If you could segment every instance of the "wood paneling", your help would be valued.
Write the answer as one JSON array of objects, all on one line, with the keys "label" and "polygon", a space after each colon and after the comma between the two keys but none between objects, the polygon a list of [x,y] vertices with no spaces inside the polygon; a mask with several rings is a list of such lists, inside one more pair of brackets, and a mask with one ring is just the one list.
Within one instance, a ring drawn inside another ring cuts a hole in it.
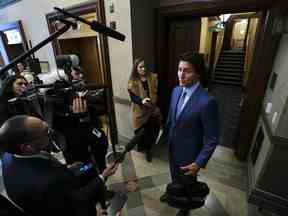
[{"label": "wood paneling", "polygon": [[104,84],[104,78],[100,69],[100,63],[98,47],[97,43],[97,39],[98,38],[94,37],[79,39],[81,44],[80,48],[82,55],[82,64],[85,69],[87,73],[85,75],[86,79],[92,81],[96,81],[97,84]]},{"label": "wood paneling", "polygon": [[[78,27],[77,29],[72,29],[66,32],[57,39],[64,39],[79,38],[90,37],[94,37],[98,36],[98,33],[92,30],[91,31],[91,27],[87,25],[79,22],[77,23]],[[87,14],[80,16],[83,18],[90,21],[98,19],[96,17],[96,13],[94,12],[92,13]],[[64,24],[60,23],[57,26],[58,30]],[[74,20],[68,19],[69,20],[73,21]]]},{"label": "wood paneling", "polygon": [[231,48],[231,41],[234,27],[235,23],[235,21],[234,20],[230,20],[230,22],[229,20],[225,27],[224,35],[223,44],[223,48],[221,49],[226,50],[230,50]]},{"label": "wood paneling", "polygon": [[211,1],[203,0],[160,0],[160,7],[166,7],[180,5],[194,4],[203,5],[213,5],[217,4],[230,5],[232,4],[237,5],[249,4],[260,5],[266,5],[271,3],[273,1],[271,0],[260,0],[262,1],[256,0],[229,0],[231,1],[223,0],[209,0]]},{"label": "wood paneling", "polygon": [[[195,19],[181,20],[176,20],[171,22],[169,28],[169,66],[165,75],[166,78],[171,84],[170,88],[173,88],[178,82],[178,78],[177,73],[179,56],[183,53],[187,51],[191,51],[198,52],[200,43],[201,20],[199,17]],[[167,91],[167,89],[164,90]]]},{"label": "wood paneling", "polygon": [[59,41],[60,46],[62,55],[63,54],[75,54],[79,56],[80,58],[80,64],[82,68],[83,66],[85,79],[89,81],[93,81],[97,83],[97,84],[101,84],[108,83],[104,81],[104,76],[103,72],[100,67],[99,49],[98,48],[97,37],[85,37],[87,38],[82,38],[64,39]]},{"label": "wood paneling", "polygon": [[281,4],[277,4],[267,12],[266,17],[261,21],[260,28],[258,36],[256,40],[256,47],[252,65],[250,78],[247,84],[247,94],[242,107],[240,119],[240,134],[236,148],[236,156],[240,159],[246,159],[248,153],[251,145],[252,140],[257,124],[260,114],[264,96],[265,94],[269,79],[271,73],[276,52],[277,51],[281,35],[274,32],[275,25],[283,16],[286,12],[287,9]]}]

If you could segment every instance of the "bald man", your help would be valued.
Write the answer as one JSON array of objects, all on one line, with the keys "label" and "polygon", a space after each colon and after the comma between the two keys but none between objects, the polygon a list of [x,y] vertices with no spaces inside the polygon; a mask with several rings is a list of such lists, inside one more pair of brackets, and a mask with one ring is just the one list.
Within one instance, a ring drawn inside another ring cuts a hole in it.
[{"label": "bald man", "polygon": [[8,119],[0,129],[0,148],[5,152],[2,159],[2,169],[5,188],[9,198],[27,213],[31,215],[42,215],[47,216],[55,215],[61,212],[67,215],[96,216],[95,205],[99,199],[99,194],[103,194],[104,179],[109,176],[115,173],[118,165],[108,167],[101,175],[92,178],[84,184],[68,168],[59,162],[48,153],[43,151],[49,144],[49,132],[47,124],[43,121],[37,118],[23,115]]}]

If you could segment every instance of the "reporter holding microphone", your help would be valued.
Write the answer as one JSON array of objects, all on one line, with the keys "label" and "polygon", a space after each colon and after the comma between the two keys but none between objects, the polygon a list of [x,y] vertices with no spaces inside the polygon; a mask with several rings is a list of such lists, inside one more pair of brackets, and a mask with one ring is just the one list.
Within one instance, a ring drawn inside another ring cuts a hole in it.
[{"label": "reporter holding microphone", "polygon": [[151,163],[152,159],[152,149],[157,137],[159,131],[161,119],[161,114],[159,108],[156,106],[157,102],[157,86],[158,84],[157,75],[145,69],[145,63],[143,59],[136,59],[134,62],[130,77],[128,83],[128,91],[131,99],[132,105],[132,119],[133,127],[135,132],[135,136],[142,136],[142,142],[137,143],[137,147],[138,151],[142,151],[146,153],[146,160]]}]

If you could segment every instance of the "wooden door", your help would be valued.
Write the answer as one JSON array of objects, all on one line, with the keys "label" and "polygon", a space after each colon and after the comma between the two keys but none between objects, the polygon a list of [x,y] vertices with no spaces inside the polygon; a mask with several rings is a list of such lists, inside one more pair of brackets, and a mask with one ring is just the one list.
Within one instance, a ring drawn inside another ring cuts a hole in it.
[{"label": "wooden door", "polygon": [[99,48],[97,41],[97,37],[93,37],[86,37],[80,38],[66,39],[58,40],[61,53],[61,54],[66,55],[75,54],[80,57],[80,65],[84,70],[84,76],[85,80],[95,82],[93,83],[97,84],[107,85],[107,80],[105,79],[105,75],[103,70],[101,70],[101,65],[100,61],[101,61],[100,57]]},{"label": "wooden door", "polygon": [[168,42],[167,53],[163,53],[166,57],[166,61],[162,62],[164,70],[160,72],[163,72],[158,76],[161,77],[160,83],[159,94],[160,107],[163,114],[165,118],[167,114],[170,101],[170,97],[173,89],[178,83],[178,77],[177,75],[179,59],[179,55],[187,51],[192,51],[199,52],[200,37],[201,27],[201,18],[191,18],[189,19],[180,19],[174,20],[168,23]]},{"label": "wooden door", "polygon": [[1,31],[0,32],[0,66],[3,66],[9,63],[9,56],[8,56],[6,51],[7,49],[7,45],[6,38],[5,34]]},{"label": "wooden door", "polygon": [[177,72],[179,60],[179,55],[187,51],[193,51],[198,52],[199,50],[200,39],[201,23],[201,18],[196,18],[194,19],[187,20],[171,21],[169,29],[169,68],[168,79],[170,83],[171,87],[174,87],[178,82]]},{"label": "wooden door", "polygon": [[214,71],[214,66],[216,50],[217,40],[218,32],[213,31],[212,33],[211,44],[210,52],[209,63],[209,73],[208,77],[210,78],[212,77],[213,69]]}]

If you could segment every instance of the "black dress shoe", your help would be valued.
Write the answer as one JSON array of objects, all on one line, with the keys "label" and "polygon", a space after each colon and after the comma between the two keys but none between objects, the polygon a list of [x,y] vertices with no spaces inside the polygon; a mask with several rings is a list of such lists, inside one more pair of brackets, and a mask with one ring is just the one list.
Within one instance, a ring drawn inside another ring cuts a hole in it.
[{"label": "black dress shoe", "polygon": [[140,152],[144,152],[145,150],[145,148],[141,146],[137,145],[137,151]]},{"label": "black dress shoe", "polygon": [[109,200],[113,198],[115,194],[115,191],[111,190],[106,190],[105,195],[106,199]]},{"label": "black dress shoe", "polygon": [[183,209],[179,210],[179,212],[175,215],[178,216],[189,216],[189,212],[191,211],[184,209]]},{"label": "black dress shoe", "polygon": [[161,195],[160,200],[162,202],[166,202],[167,200],[167,193],[163,193],[165,194]]},{"label": "black dress shoe", "polygon": [[146,153],[146,159],[148,162],[152,162],[152,153],[153,152],[149,151],[147,152]]}]

